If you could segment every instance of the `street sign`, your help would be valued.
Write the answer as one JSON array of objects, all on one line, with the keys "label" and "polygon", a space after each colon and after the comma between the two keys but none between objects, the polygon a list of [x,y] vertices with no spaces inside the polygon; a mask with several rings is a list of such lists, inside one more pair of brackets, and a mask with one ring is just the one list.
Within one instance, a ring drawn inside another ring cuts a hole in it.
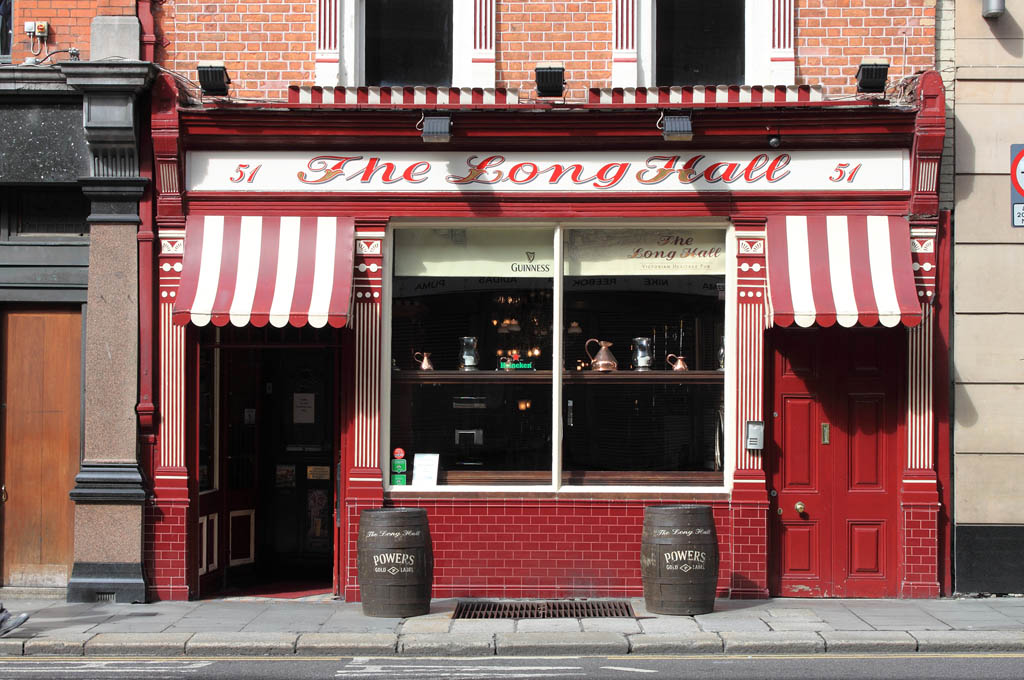
[{"label": "street sign", "polygon": [[1024,144],[1013,144],[1011,148],[1011,165],[1010,169],[1011,187],[1011,223],[1013,227],[1024,227]]}]

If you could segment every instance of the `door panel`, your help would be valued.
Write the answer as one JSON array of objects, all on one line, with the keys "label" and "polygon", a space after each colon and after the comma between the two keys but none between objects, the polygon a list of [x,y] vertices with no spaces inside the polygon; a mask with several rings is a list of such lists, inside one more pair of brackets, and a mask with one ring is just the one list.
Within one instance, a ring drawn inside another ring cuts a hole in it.
[{"label": "door panel", "polygon": [[[903,449],[902,379],[906,344],[903,329],[833,329],[776,329],[772,334],[773,352],[772,439],[767,466],[774,501],[771,510],[770,539],[774,556],[769,569],[770,590],[775,595],[823,597],[889,597],[898,595],[898,510],[897,485]],[[815,554],[804,559],[802,552],[806,550]]]},{"label": "door panel", "polygon": [[3,313],[4,486],[8,499],[3,505],[3,584],[15,586],[65,587],[70,574],[73,546],[74,506],[69,496],[80,461],[81,347],[81,316],[78,310],[50,310],[46,311],[8,311]]}]

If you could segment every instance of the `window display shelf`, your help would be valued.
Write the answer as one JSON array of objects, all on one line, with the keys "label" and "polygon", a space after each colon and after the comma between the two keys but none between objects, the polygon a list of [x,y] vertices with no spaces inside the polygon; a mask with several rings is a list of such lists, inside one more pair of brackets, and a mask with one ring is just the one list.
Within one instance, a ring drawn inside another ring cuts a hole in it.
[{"label": "window display shelf", "polygon": [[[512,371],[453,371],[436,370],[432,371],[392,371],[392,384],[526,384],[551,383],[553,373],[547,370],[527,371],[522,370]],[[725,371],[644,371],[620,370],[611,372],[581,371],[563,371],[563,384],[596,384],[603,383],[626,384],[724,384]]]}]

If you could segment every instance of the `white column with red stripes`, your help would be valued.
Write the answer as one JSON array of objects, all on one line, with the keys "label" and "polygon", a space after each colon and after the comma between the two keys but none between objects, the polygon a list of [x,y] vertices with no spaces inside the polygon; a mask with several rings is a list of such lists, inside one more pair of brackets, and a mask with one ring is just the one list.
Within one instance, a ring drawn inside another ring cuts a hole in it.
[{"label": "white column with red stripes", "polygon": [[638,86],[638,4],[639,0],[614,0],[613,15],[612,81],[611,86],[617,88],[634,88]]},{"label": "white column with red stripes", "polygon": [[734,294],[736,329],[733,355],[726,358],[726,370],[733,374],[736,399],[734,434],[736,462],[733,476],[732,505],[732,550],[733,572],[731,592],[733,598],[767,598],[767,514],[769,506],[761,451],[746,449],[745,428],[747,421],[763,421],[770,415],[765,413],[763,401],[764,383],[764,334],[766,327],[766,296],[765,227],[763,220],[734,220],[736,244],[736,284]]},{"label": "white column with red stripes", "polygon": [[453,15],[452,66],[452,86],[466,88],[493,88],[495,81],[495,63],[496,17],[495,0],[466,0],[455,3]]}]

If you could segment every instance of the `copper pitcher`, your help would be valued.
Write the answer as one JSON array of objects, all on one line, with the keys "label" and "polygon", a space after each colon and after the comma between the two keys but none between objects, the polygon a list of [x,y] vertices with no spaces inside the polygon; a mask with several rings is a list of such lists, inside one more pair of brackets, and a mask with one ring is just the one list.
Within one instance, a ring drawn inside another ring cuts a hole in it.
[{"label": "copper pitcher", "polygon": [[683,356],[678,356],[674,354],[670,354],[666,356],[666,362],[671,366],[673,371],[683,371],[690,370]]},{"label": "copper pitcher", "polygon": [[[586,341],[584,349],[591,362],[591,366],[592,370],[605,372],[617,370],[617,362],[615,358],[608,348],[612,346],[612,342],[599,340],[595,338],[591,338]],[[596,355],[591,355],[589,351],[589,345],[591,342],[598,343],[600,347]]]},{"label": "copper pitcher", "polygon": [[431,354],[430,352],[414,352],[413,355],[414,360],[418,365],[419,370],[430,371],[434,370],[433,365],[429,358]]}]

